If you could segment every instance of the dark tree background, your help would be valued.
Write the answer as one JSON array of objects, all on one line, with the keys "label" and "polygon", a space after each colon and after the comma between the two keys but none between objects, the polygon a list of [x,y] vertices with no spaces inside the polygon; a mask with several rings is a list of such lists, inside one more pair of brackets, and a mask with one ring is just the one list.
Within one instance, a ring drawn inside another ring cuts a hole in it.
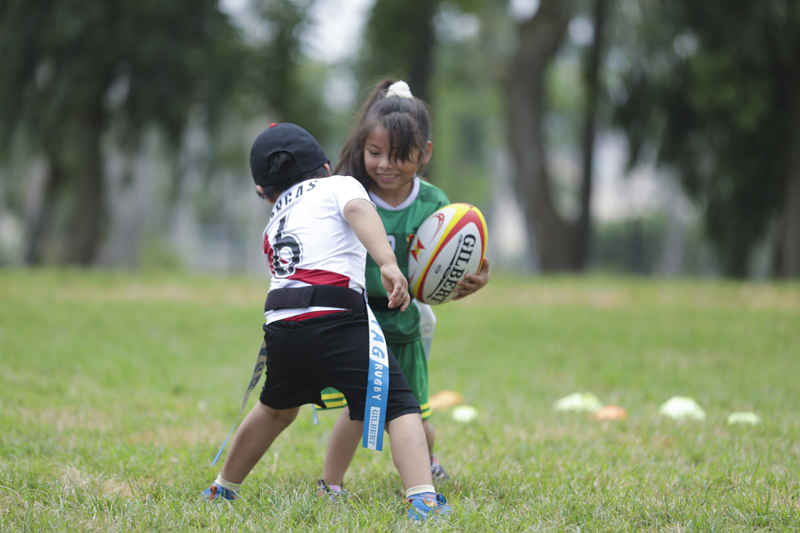
[{"label": "dark tree background", "polygon": [[319,139],[325,139],[332,134],[330,113],[325,107],[323,96],[327,74],[324,70],[305,72],[301,38],[310,27],[310,11],[314,4],[313,0],[298,1],[288,0],[254,0],[253,5],[266,29],[268,38],[265,42],[252,44],[246,69],[247,77],[245,92],[249,95],[247,113],[270,112],[277,120],[298,123]]},{"label": "dark tree background", "polygon": [[664,0],[650,3],[638,27],[637,39],[626,46],[632,65],[625,78],[628,99],[618,110],[617,119],[627,133],[634,162],[648,145],[656,149],[659,163],[676,169],[685,190],[702,209],[707,232],[718,251],[727,274],[739,277],[746,275],[750,253],[774,224],[777,228],[774,273],[780,277],[800,277],[800,60],[800,2],[793,0],[710,0],[701,2]]},{"label": "dark tree background", "polygon": [[[5,0],[0,7],[0,161],[6,167],[14,159],[43,160],[47,170],[41,197],[25,214],[25,262],[92,265],[109,223],[104,167],[110,146],[133,155],[147,132],[157,130],[175,159],[191,116],[202,116],[213,147],[223,145],[216,127],[224,115],[240,126],[257,116],[301,123],[325,143],[337,145],[345,135],[342,116],[330,110],[325,97],[332,68],[353,72],[361,95],[383,75],[404,79],[433,109],[435,131],[443,132],[431,167],[456,199],[488,198],[496,154],[506,149],[512,153],[514,181],[525,215],[532,250],[544,272],[583,272],[589,266],[596,136],[621,128],[629,141],[632,165],[653,158],[658,166],[673,170],[701,213],[704,229],[727,275],[746,276],[755,249],[767,240],[775,245],[772,263],[775,277],[800,277],[800,50],[800,0],[565,0],[542,0],[531,18],[513,19],[509,2],[484,0],[376,1],[367,17],[360,52],[353,64],[328,65],[307,58],[303,38],[311,31],[337,32],[337,27],[312,25],[315,0],[252,0],[248,3],[249,23],[264,29],[257,37],[232,23],[215,0],[189,2],[56,0]],[[569,144],[580,174],[574,193],[578,215],[569,218],[560,211],[550,164],[556,149],[548,126],[557,115],[570,127]],[[478,21],[478,33],[459,42],[449,41],[443,25],[454,24],[463,13]],[[576,21],[590,25],[592,37],[577,44],[567,29]],[[578,55],[581,73],[566,82],[557,75]],[[179,188],[181,169],[175,164],[173,196]]]},{"label": "dark tree background", "polygon": [[[120,143],[134,150],[144,128],[152,125],[164,131],[166,140],[177,146],[192,106],[203,105],[212,121],[240,73],[238,36],[214,0],[190,2],[164,2],[153,0],[118,0],[113,2],[37,0],[7,0],[0,4],[0,125],[0,148],[6,154],[21,147],[45,158],[49,168],[40,209],[28,215],[25,263],[36,264],[46,261],[89,266],[95,260],[107,218],[103,168],[103,139],[114,124]],[[45,251],[53,240],[61,241],[56,257],[45,257]]]}]

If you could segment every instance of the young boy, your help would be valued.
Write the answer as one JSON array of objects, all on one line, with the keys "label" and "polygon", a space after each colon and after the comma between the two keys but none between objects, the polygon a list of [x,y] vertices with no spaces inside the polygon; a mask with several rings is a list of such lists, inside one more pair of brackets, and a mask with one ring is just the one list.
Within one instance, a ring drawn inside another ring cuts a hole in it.
[{"label": "young boy", "polygon": [[[258,404],[248,413],[234,438],[218,479],[203,494],[208,500],[235,500],[244,480],[280,433],[293,422],[302,404],[324,405],[319,391],[332,385],[344,394],[350,407],[350,419],[363,422],[373,389],[370,358],[371,344],[380,336],[369,323],[364,294],[366,252],[379,264],[382,282],[389,295],[389,306],[404,311],[410,303],[406,280],[396,262],[381,221],[364,188],[351,176],[331,176],[328,158],[313,137],[297,125],[273,124],[256,138],[251,150],[250,165],[257,192],[274,206],[264,233],[264,251],[272,276],[265,311],[264,339],[267,347],[266,379]],[[427,448],[419,407],[393,355],[386,350],[389,384],[385,410],[386,429],[391,442],[393,459],[401,477],[409,507],[407,517],[416,521],[451,513],[443,496],[435,493],[428,463]],[[374,406],[369,412],[371,427],[375,417]]]}]

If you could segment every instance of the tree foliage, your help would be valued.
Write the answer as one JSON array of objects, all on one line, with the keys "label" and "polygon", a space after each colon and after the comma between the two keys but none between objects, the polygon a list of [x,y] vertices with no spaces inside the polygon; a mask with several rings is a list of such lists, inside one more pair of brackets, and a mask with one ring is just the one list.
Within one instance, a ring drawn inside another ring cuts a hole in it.
[{"label": "tree foliage", "polygon": [[435,51],[439,43],[435,30],[435,17],[444,5],[462,11],[477,11],[485,4],[485,0],[409,0],[402,2],[391,0],[377,0],[370,13],[365,29],[364,42],[358,67],[358,76],[362,85],[368,85],[385,76],[403,79],[408,82],[415,94],[426,102],[430,101],[430,82],[437,68],[435,64]]},{"label": "tree foliage", "polygon": [[[112,128],[131,150],[145,128],[154,125],[166,133],[166,139],[177,146],[190,111],[197,104],[203,105],[212,121],[240,73],[238,36],[225,15],[218,10],[216,0],[200,0],[193,2],[162,2],[155,0],[118,0],[110,3],[85,0],[5,0],[0,7],[0,150],[7,157],[14,146],[24,145],[47,159],[50,169],[43,208],[30,230],[29,263],[42,262],[42,242],[49,233],[66,241],[60,261],[85,265],[93,262],[105,223],[102,157],[102,139]],[[65,229],[57,231],[50,218],[59,205],[66,213]]]},{"label": "tree foliage", "polygon": [[277,115],[276,119],[300,124],[318,139],[324,139],[330,134],[331,124],[323,96],[325,86],[323,82],[327,74],[323,66],[310,64],[302,53],[302,35],[310,28],[310,13],[315,0],[254,0],[254,6],[266,29],[266,38],[263,42],[252,43],[247,69],[248,89],[257,110],[266,111]]},{"label": "tree foliage", "polygon": [[745,276],[749,253],[762,238],[781,209],[790,173],[791,156],[800,134],[800,62],[800,3],[796,0],[767,0],[756,2],[741,0],[710,0],[696,3],[690,0],[650,0],[640,7],[629,0],[621,11],[637,29],[636,40],[623,49],[631,64],[624,75],[625,101],[617,110],[616,119],[626,130],[634,163],[650,145],[657,148],[658,162],[676,168],[686,191],[703,209],[708,235],[715,243],[727,274]]},{"label": "tree foliage", "polygon": [[433,70],[433,52],[436,42],[433,24],[433,19],[443,0],[412,0],[401,2],[390,0],[377,0],[371,11],[365,28],[364,43],[359,68],[359,77],[363,85],[367,85],[386,75],[405,79],[418,97],[428,102],[428,86]]}]

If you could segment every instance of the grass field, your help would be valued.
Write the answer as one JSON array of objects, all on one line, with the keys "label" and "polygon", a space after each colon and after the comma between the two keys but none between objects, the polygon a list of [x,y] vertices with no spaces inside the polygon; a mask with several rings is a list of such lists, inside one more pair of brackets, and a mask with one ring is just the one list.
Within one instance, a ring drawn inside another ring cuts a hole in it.
[{"label": "grass field", "polygon": [[[715,282],[545,278],[522,280],[494,276],[488,288],[475,296],[437,309],[438,323],[431,361],[431,392],[448,389],[461,392],[480,413],[476,422],[459,425],[446,412],[434,413],[439,458],[454,478],[441,487],[455,510],[451,521],[430,529],[466,531],[799,531],[800,517],[800,285],[742,284]],[[313,485],[320,472],[326,440],[336,413],[324,413],[315,427],[308,407],[270,450],[245,483],[243,502],[211,506],[197,498],[218,472],[210,463],[235,418],[259,344],[266,283],[257,279],[108,273],[0,271],[0,531],[417,531],[404,521],[401,487],[388,453],[359,451],[346,481],[352,497],[341,506],[326,505],[314,497]],[[627,421],[597,422],[583,414],[555,412],[552,402],[579,390],[629,410]],[[706,421],[675,421],[658,415],[659,405],[676,394],[694,397],[707,412]],[[755,411],[764,421],[759,426],[729,426],[725,419],[733,411]]]}]

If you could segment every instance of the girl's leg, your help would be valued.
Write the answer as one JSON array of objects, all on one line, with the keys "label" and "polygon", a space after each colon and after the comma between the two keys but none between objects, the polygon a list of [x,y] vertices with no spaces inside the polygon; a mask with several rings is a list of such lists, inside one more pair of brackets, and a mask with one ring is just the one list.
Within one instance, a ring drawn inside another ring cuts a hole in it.
[{"label": "girl's leg", "polygon": [[401,416],[387,423],[386,427],[390,440],[393,460],[398,470],[405,489],[421,485],[433,485],[428,449],[425,432],[422,425],[420,413],[413,413]]},{"label": "girl's leg", "polygon": [[322,478],[327,484],[342,485],[345,473],[353,459],[363,432],[363,422],[349,420],[349,407],[345,407],[335,423],[329,439],[322,474]]},{"label": "girl's leg", "polygon": [[272,409],[259,401],[247,415],[235,435],[225,461],[220,475],[224,480],[237,484],[241,484],[245,478],[269,448],[279,434],[293,422],[299,411],[300,407],[284,410]]},{"label": "girl's leg", "polygon": [[422,421],[423,428],[425,433],[429,457],[432,460],[434,456],[435,430],[430,421],[426,419]]}]

